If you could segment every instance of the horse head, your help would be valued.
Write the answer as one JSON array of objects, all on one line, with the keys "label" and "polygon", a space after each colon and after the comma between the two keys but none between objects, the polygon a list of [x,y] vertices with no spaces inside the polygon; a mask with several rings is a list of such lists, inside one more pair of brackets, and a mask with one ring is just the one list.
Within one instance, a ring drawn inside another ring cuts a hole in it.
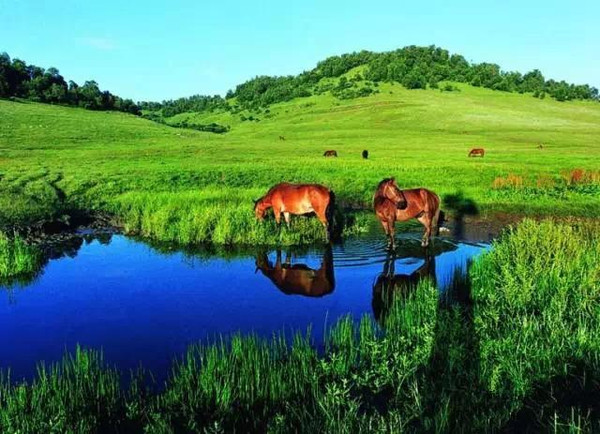
[{"label": "horse head", "polygon": [[407,206],[407,201],[405,196],[403,192],[399,188],[394,177],[388,179],[383,181],[382,182],[380,190],[383,196],[395,203],[398,209],[405,209]]},{"label": "horse head", "polygon": [[260,198],[256,200],[253,200],[254,205],[254,209],[255,215],[258,220],[263,220],[266,210],[268,207],[263,199],[264,198]]}]

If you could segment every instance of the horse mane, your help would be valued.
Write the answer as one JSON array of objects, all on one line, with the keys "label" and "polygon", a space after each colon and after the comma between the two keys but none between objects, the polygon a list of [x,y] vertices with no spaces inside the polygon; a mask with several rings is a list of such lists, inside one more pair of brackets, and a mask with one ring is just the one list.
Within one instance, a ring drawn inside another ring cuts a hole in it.
[{"label": "horse mane", "polygon": [[279,183],[271,187],[263,196],[256,200],[256,203],[258,203],[269,198],[277,188],[281,187],[282,185],[286,185],[290,183],[284,182],[281,183]]},{"label": "horse mane", "polygon": [[377,189],[379,189],[385,184],[391,181],[392,181],[393,178],[389,177],[391,178],[386,178],[384,179],[378,184]]}]

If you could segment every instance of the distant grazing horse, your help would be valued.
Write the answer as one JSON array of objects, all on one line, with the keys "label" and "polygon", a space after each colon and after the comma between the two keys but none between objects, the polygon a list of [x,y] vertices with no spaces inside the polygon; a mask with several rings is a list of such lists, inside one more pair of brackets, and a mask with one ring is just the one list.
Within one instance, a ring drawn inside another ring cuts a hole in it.
[{"label": "distant grazing horse", "polygon": [[324,152],[323,156],[328,157],[337,157],[338,155],[336,151],[334,150],[328,150]]},{"label": "distant grazing horse", "polygon": [[438,196],[431,191],[424,188],[401,190],[398,187],[394,178],[389,178],[381,181],[378,186],[374,196],[374,208],[376,215],[380,221],[387,236],[388,236],[391,247],[395,249],[395,242],[394,238],[396,221],[406,221],[415,217],[426,228],[423,236],[421,245],[424,247],[428,246],[434,229],[437,231],[438,222],[440,215],[440,200]]},{"label": "distant grazing horse", "polygon": [[286,223],[289,227],[290,221],[290,214],[299,215],[314,212],[325,228],[328,240],[331,234],[333,213],[335,200],[335,194],[325,186],[317,184],[301,184],[281,183],[274,186],[262,197],[255,201],[254,211],[257,219],[262,220],[267,209],[272,208],[274,213],[277,224],[280,224],[281,214],[283,213]]},{"label": "distant grazing horse", "polygon": [[468,157],[472,157],[479,156],[484,157],[485,151],[483,148],[474,148],[469,152]]},{"label": "distant grazing horse", "polygon": [[536,148],[540,149],[543,149],[544,147],[542,143],[539,143],[538,147]]},{"label": "distant grazing horse", "polygon": [[286,262],[282,264],[281,251],[277,250],[277,259],[274,265],[270,262],[266,254],[259,255],[256,260],[257,271],[260,270],[262,274],[269,278],[278,289],[284,293],[290,295],[301,295],[309,297],[320,297],[332,293],[335,287],[335,283],[332,251],[330,246],[325,252],[319,269],[313,269],[304,264],[291,264],[289,256],[286,257]]},{"label": "distant grazing horse", "polygon": [[279,138],[279,140],[285,141],[285,137],[280,135]]},{"label": "distant grazing horse", "polygon": [[364,159],[368,159],[369,154],[368,150],[363,150],[362,153],[362,158]]},{"label": "distant grazing horse", "polygon": [[401,296],[405,297],[415,290],[420,282],[428,277],[435,286],[436,281],[435,266],[435,256],[427,254],[422,265],[410,274],[395,274],[395,265],[396,257],[395,253],[388,253],[384,264],[383,271],[377,278],[373,286],[372,306],[375,319],[381,324],[384,323],[395,296]]}]

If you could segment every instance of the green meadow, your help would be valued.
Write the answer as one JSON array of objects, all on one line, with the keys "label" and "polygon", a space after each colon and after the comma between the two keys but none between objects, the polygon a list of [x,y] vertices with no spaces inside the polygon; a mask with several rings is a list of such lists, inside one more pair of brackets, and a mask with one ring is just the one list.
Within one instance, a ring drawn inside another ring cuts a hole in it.
[{"label": "green meadow", "polygon": [[[291,346],[283,335],[266,340],[253,336],[227,336],[211,345],[192,345],[184,357],[175,360],[167,384],[154,384],[150,372],[121,373],[104,360],[98,349],[81,349],[54,366],[40,364],[37,377],[29,382],[14,381],[6,371],[0,377],[0,432],[397,432],[404,431],[455,432],[518,431],[591,432],[600,430],[598,385],[600,381],[600,226],[600,103],[591,101],[559,101],[453,83],[451,92],[434,89],[408,90],[400,85],[380,82],[376,94],[352,99],[338,99],[327,93],[249,110],[184,113],[157,122],[116,111],[94,111],[15,100],[0,102],[0,279],[33,274],[42,262],[39,251],[22,239],[32,231],[57,222],[68,224],[83,216],[107,215],[128,234],[184,246],[307,245],[326,241],[317,219],[295,217],[290,228],[255,220],[252,201],[281,181],[323,183],[335,191],[338,207],[335,220],[341,238],[362,233],[371,223],[371,197],[379,180],[394,175],[402,188],[427,187],[441,195],[446,213],[460,217],[467,205],[491,220],[497,213],[533,216],[505,233],[489,251],[470,265],[466,278],[457,273],[452,290],[442,296],[428,280],[392,302],[383,325],[369,318],[341,318],[331,327],[324,350],[314,349],[309,333],[296,335]],[[218,134],[168,126],[184,123],[188,125],[229,125],[228,133]],[[484,158],[468,158],[471,148],[485,148]],[[339,158],[323,158],[324,150],[335,149]]]},{"label": "green meadow", "polygon": [[[259,224],[254,221],[251,200],[260,197],[271,185],[282,181],[323,183],[335,191],[340,209],[370,209],[371,196],[378,181],[393,174],[401,187],[428,187],[442,196],[460,194],[474,202],[484,215],[497,212],[536,215],[599,216],[600,212],[598,163],[600,156],[600,104],[588,101],[559,102],[549,98],[542,100],[527,94],[500,92],[458,83],[450,93],[435,89],[408,90],[397,84],[381,83],[378,94],[342,101],[326,93],[237,114],[227,111],[179,114],[164,121],[185,120],[190,124],[218,123],[232,127],[225,135],[170,127],[119,112],[101,112],[24,102],[0,101],[0,222],[5,229],[32,226],[48,220],[66,220],[81,213],[102,212],[113,216],[128,232],[163,241],[174,241],[184,244],[204,242],[223,244],[301,244],[325,239],[319,224],[311,219],[296,219],[290,230],[277,231],[273,222]],[[348,234],[362,231],[361,218],[343,222],[343,212],[338,217]],[[485,158],[467,158],[472,147],[485,147]],[[339,158],[323,158],[323,151],[335,148]],[[369,150],[369,160],[362,160],[362,149]],[[583,176],[572,176],[579,169]]]}]

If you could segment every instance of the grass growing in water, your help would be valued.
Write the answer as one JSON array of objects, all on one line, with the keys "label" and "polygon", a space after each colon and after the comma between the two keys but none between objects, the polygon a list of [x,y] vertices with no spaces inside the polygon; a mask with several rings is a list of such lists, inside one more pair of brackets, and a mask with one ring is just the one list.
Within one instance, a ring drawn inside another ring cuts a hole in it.
[{"label": "grass growing in water", "polygon": [[[508,427],[514,430],[561,431],[572,430],[593,431],[600,426],[599,399],[573,399],[567,384],[584,384],[596,398],[600,375],[599,351],[600,347],[599,270],[600,238],[597,222],[558,223],[551,221],[537,222],[526,220],[498,241],[491,250],[473,263],[468,280],[455,279],[456,293],[439,300],[438,292],[428,281],[394,299],[382,329],[368,316],[357,322],[348,317],[340,319],[329,331],[323,354],[316,352],[308,337],[297,335],[290,347],[281,336],[270,340],[239,336],[211,345],[195,345],[174,366],[170,380],[161,391],[145,389],[137,380],[128,392],[119,387],[119,377],[94,351],[79,351],[56,368],[41,371],[35,383],[14,385],[4,378],[0,387],[0,430],[8,432],[23,431],[92,431],[109,428],[143,432],[234,432],[286,432],[493,431]],[[556,384],[564,385],[557,400]],[[519,417],[526,409],[528,417]]]},{"label": "grass growing in water", "polygon": [[[257,221],[254,214],[252,199],[260,196],[260,189],[233,190],[224,197],[222,190],[208,189],[203,191],[192,191],[172,193],[144,194],[125,194],[118,197],[115,202],[115,213],[121,216],[125,232],[140,235],[147,238],[184,244],[210,243],[226,245],[244,244],[259,245],[295,245],[326,241],[325,231],[321,223],[315,217],[292,216],[290,229],[282,222],[279,228],[270,212],[270,218],[261,222]],[[369,220],[363,216],[337,213],[334,219],[334,228],[337,233],[345,236],[359,233],[366,230]]]},{"label": "grass growing in water", "polygon": [[10,237],[0,231],[0,285],[3,279],[11,278],[23,275],[33,274],[38,270],[40,262],[40,255],[36,248],[27,245],[19,236]]}]

